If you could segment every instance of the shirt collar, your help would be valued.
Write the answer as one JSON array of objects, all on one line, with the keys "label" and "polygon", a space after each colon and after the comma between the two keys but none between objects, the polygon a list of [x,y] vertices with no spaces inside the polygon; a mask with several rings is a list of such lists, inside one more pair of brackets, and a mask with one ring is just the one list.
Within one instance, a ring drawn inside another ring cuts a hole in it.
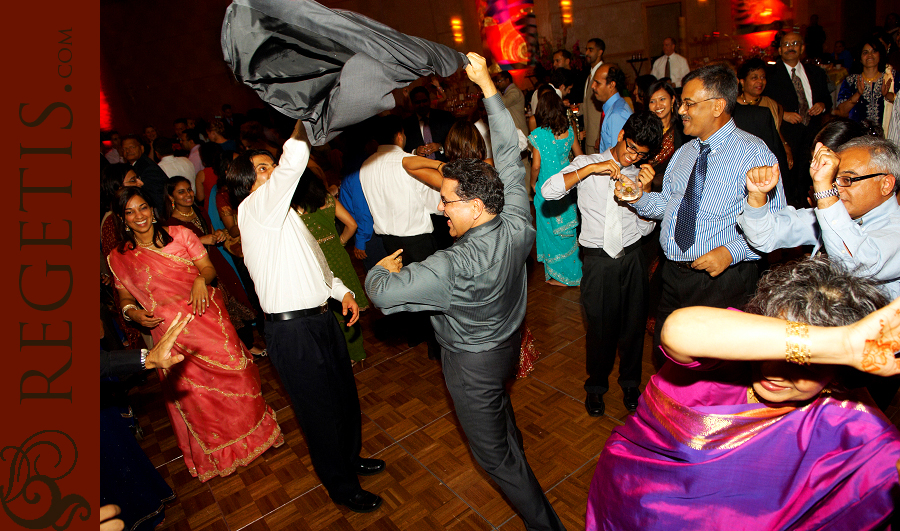
[{"label": "shirt collar", "polygon": [[618,92],[617,92],[604,103],[602,107],[603,107],[603,110],[604,114],[607,110],[607,109],[611,108],[614,103],[618,100],[622,100],[622,98]]},{"label": "shirt collar", "polygon": [[891,197],[859,218],[853,221],[862,227],[864,227],[880,219],[885,219],[900,210],[900,204],[898,204],[896,195],[892,195]]},{"label": "shirt collar", "polygon": [[802,73],[804,72],[804,70],[803,65],[801,61],[798,61],[797,65],[793,67],[790,66],[782,60],[782,63],[786,69],[788,74],[790,75],[792,69],[796,69],[796,72],[798,76]]},{"label": "shirt collar", "polygon": [[718,130],[714,134],[710,136],[706,142],[702,142],[698,137],[697,141],[710,146],[711,153],[714,153],[731,135],[735,131],[736,126],[732,118]]},{"label": "shirt collar", "polygon": [[468,239],[472,238],[476,238],[491,231],[500,224],[500,214],[497,214],[494,218],[478,226],[470,228],[456,241],[459,243],[464,242]]},{"label": "shirt collar", "polygon": [[377,152],[385,152],[398,151],[403,152],[403,149],[398,146],[394,144],[391,144],[387,145],[379,145],[377,148]]}]

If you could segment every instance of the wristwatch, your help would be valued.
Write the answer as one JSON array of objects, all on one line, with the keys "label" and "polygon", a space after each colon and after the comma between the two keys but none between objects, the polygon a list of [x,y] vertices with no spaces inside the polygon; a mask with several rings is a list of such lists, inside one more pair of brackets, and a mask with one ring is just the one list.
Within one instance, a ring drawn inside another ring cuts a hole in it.
[{"label": "wristwatch", "polygon": [[817,201],[830,197],[835,196],[839,196],[837,185],[833,185],[832,188],[824,191],[814,193],[813,196]]},{"label": "wristwatch", "polygon": [[141,349],[140,358],[141,367],[142,369],[146,369],[146,360],[149,353],[149,349],[143,348],[145,349]]}]

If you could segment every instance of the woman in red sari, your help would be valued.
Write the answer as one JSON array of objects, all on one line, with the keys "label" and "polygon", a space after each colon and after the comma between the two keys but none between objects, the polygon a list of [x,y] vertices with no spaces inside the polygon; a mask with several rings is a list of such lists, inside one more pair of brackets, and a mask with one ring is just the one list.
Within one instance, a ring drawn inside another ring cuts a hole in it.
[{"label": "woman in red sari", "polygon": [[190,229],[178,226],[164,229],[138,188],[124,188],[117,193],[112,209],[120,230],[120,243],[108,258],[125,317],[151,329],[155,341],[163,335],[161,323],[173,320],[177,313],[190,309],[195,317],[185,329],[173,349],[173,353],[185,355],[183,362],[167,370],[158,370],[170,420],[189,472],[204,482],[216,476],[225,476],[248,464],[270,447],[282,445],[283,438],[273,410],[263,400],[258,370],[230,322],[221,291],[208,285],[216,278],[216,272],[202,243]]}]

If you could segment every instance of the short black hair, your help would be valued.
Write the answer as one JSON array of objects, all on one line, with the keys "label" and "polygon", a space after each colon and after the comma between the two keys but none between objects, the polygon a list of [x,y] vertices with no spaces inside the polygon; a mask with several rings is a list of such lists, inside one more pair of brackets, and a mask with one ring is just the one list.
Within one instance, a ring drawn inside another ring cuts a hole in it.
[{"label": "short black hair", "polygon": [[196,144],[201,144],[200,130],[195,129],[186,129],[183,133],[189,139]]},{"label": "short black hair", "polygon": [[173,121],[173,125],[181,123],[182,124],[187,125],[187,121],[186,118],[177,118]]},{"label": "short black hair", "polygon": [[232,160],[229,169],[226,173],[225,178],[225,183],[228,189],[230,201],[232,208],[236,210],[240,204],[250,193],[257,179],[256,170],[252,161],[252,157],[260,155],[264,155],[270,157],[274,163],[274,158],[271,153],[265,150],[248,150]]},{"label": "short black hair", "polygon": [[721,98],[726,100],[725,112],[729,115],[733,115],[733,113],[739,91],[737,76],[734,71],[724,65],[716,64],[701,67],[691,71],[682,79],[682,87],[686,86],[689,82],[695,79],[699,79],[708,93],[713,98]]},{"label": "short black hair", "polygon": [[379,119],[376,128],[375,138],[379,145],[391,145],[394,143],[394,139],[397,133],[402,132],[404,128],[402,119],[396,115],[390,114]]},{"label": "short black hair", "polygon": [[589,43],[594,43],[596,47],[600,50],[605,51],[605,42],[600,38],[592,38],[587,41]]},{"label": "short black hair", "polygon": [[501,213],[505,202],[503,185],[495,168],[481,160],[462,158],[443,165],[443,173],[445,178],[457,181],[456,193],[462,200],[480,199],[484,205],[487,212],[495,215]]},{"label": "short black hair", "polygon": [[626,75],[618,65],[613,63],[610,66],[607,72],[606,84],[613,82],[616,83],[617,92],[621,94],[627,89],[626,84],[627,82]]},{"label": "short black hair", "polygon": [[153,150],[161,157],[175,154],[172,145],[172,141],[173,140],[159,136],[152,142],[153,146]]},{"label": "short black hair", "polygon": [[573,56],[571,52],[565,49],[559,49],[555,51],[553,55],[560,54],[566,59],[570,61],[572,60]]},{"label": "short black hair", "polygon": [[211,167],[215,168],[219,163],[223,151],[220,145],[212,141],[207,143],[200,144],[199,154],[201,163],[204,167]]},{"label": "short black hair", "polygon": [[107,166],[102,170],[101,177],[101,208],[104,212],[112,208],[112,201],[117,191],[123,187],[124,179],[129,171],[134,171],[134,168],[129,163],[115,163]]},{"label": "short black hair", "polygon": [[511,75],[508,71],[502,70],[496,75],[499,77],[505,79],[510,82],[513,82],[513,79]]},{"label": "short black hair", "polygon": [[753,57],[743,62],[739,68],[736,75],[739,80],[743,80],[753,71],[761,69],[765,70],[766,66],[764,61],[758,57]]},{"label": "short black hair", "polygon": [[640,146],[648,148],[650,157],[654,156],[659,149],[663,138],[663,125],[661,119],[654,113],[650,111],[642,111],[633,114],[628,118],[623,127],[624,137],[631,140]]}]

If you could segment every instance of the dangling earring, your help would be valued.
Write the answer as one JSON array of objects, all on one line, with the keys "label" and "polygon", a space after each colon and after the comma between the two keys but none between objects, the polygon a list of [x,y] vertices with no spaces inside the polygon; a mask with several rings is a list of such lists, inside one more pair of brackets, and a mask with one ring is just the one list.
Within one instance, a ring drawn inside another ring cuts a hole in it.
[{"label": "dangling earring", "polygon": [[126,224],[125,230],[126,232],[130,232],[131,231],[130,226],[129,228]]},{"label": "dangling earring", "polygon": [[175,202],[173,198],[171,205],[172,203],[172,209],[175,210]]},{"label": "dangling earring", "polygon": [[157,221],[155,217],[156,216],[154,216],[151,221],[152,224],[156,224],[157,222]]}]

